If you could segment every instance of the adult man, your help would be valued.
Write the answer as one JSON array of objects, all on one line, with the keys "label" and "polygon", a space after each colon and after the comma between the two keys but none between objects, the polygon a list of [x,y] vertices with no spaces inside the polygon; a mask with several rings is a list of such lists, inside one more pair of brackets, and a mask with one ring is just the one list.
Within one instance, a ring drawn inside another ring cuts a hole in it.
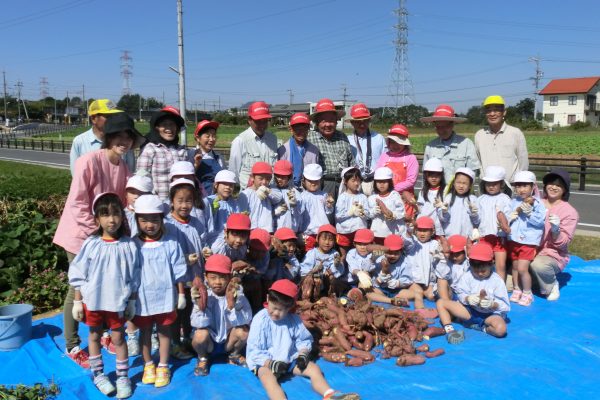
[{"label": "adult man", "polygon": [[345,111],[336,109],[332,100],[325,98],[319,101],[310,117],[315,124],[315,130],[309,132],[308,137],[309,141],[315,145],[319,150],[322,156],[323,176],[324,181],[323,190],[337,199],[339,184],[341,180],[340,173],[344,168],[355,165],[355,160],[347,137],[344,133],[337,130],[337,121],[345,115]]},{"label": "adult man", "polygon": [[[92,151],[100,149],[104,135],[104,126],[108,115],[121,112],[111,100],[107,99],[99,99],[94,101],[89,105],[88,112],[89,119],[92,126],[90,129],[76,136],[73,140],[70,152],[70,166],[71,174],[74,174],[75,161],[81,156]],[[135,171],[135,162],[133,152],[129,151],[124,158],[131,172]]]},{"label": "adult man", "polygon": [[461,167],[467,167],[477,173],[481,167],[473,142],[469,139],[459,135],[454,132],[454,124],[464,122],[466,118],[457,117],[452,107],[448,105],[439,105],[435,110],[432,116],[420,118],[421,122],[433,122],[438,136],[439,137],[429,142],[426,146],[424,154],[423,165],[429,159],[434,157],[439,158],[442,162],[446,183],[450,182],[456,170]]},{"label": "adult man", "polygon": [[353,105],[350,111],[350,122],[354,129],[353,134],[348,137],[352,150],[363,179],[362,188],[364,193],[368,196],[372,193],[373,187],[373,177],[377,162],[386,149],[385,138],[377,132],[371,131],[369,126],[371,118],[370,112],[364,103],[358,103]]},{"label": "adult man", "polygon": [[509,125],[504,122],[506,114],[504,99],[498,95],[488,96],[484,101],[483,105],[486,117],[488,123],[488,127],[478,130],[474,139],[476,150],[483,169],[491,165],[500,166],[505,169],[507,181],[511,182],[514,175],[517,172],[528,169],[528,154],[525,137],[520,129]]},{"label": "adult man", "polygon": [[238,176],[240,185],[242,190],[246,189],[252,167],[256,162],[261,161],[273,165],[277,158],[277,139],[275,135],[267,130],[271,116],[269,112],[269,107],[264,101],[259,101],[251,104],[248,110],[248,120],[249,128],[242,132],[232,141],[229,162],[229,170],[233,172]]}]

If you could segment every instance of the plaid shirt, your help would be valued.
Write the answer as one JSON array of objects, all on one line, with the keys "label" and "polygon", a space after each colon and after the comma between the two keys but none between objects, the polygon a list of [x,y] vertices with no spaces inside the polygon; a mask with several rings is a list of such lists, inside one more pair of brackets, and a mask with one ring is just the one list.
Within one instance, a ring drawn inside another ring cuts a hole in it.
[{"label": "plaid shirt", "polygon": [[330,139],[326,139],[317,131],[311,130],[308,135],[308,140],[318,148],[322,156],[321,165],[323,166],[323,170],[324,175],[331,174],[339,175],[342,169],[356,164],[347,136],[342,132],[336,131]]},{"label": "plaid shirt", "polygon": [[189,152],[184,146],[168,147],[161,144],[148,143],[144,148],[137,161],[137,174],[143,174],[143,171],[152,178],[154,190],[161,200],[168,200],[169,196],[169,181],[168,176],[172,165],[177,161],[189,161],[193,163],[193,158],[190,160]]}]

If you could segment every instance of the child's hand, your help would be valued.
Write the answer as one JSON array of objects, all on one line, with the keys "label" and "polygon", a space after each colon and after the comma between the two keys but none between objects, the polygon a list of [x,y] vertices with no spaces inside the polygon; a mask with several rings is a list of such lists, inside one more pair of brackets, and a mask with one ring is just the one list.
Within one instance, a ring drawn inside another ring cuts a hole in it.
[{"label": "child's hand", "polygon": [[481,298],[479,305],[479,307],[485,309],[489,309],[493,308],[494,304],[494,300],[493,297],[489,296],[490,297]]},{"label": "child's hand", "polygon": [[227,307],[230,311],[231,310],[235,307],[235,304],[237,300],[237,296],[238,290],[240,283],[240,278],[236,277],[233,277],[229,282],[226,289],[226,295]]},{"label": "child's hand", "polygon": [[195,169],[199,168],[203,156],[201,152],[194,154],[194,165]]},{"label": "child's hand", "polygon": [[444,260],[446,259],[441,247],[436,247],[435,250],[431,251],[430,253],[431,255],[433,260],[437,260],[439,261]]},{"label": "child's hand", "polygon": [[377,205],[373,207],[373,213],[374,215],[378,215],[382,214],[382,212],[381,208]]},{"label": "child's hand", "polygon": [[82,300],[74,300],[73,304],[72,313],[73,319],[79,322],[83,321],[84,315],[83,304]]},{"label": "child's hand", "polygon": [[481,237],[478,228],[473,228],[471,235],[471,240],[474,241],[478,241],[480,238]]},{"label": "child's hand", "polygon": [[136,300],[134,299],[129,299],[124,314],[125,319],[129,321],[133,319],[135,317],[136,305]]},{"label": "child's hand", "polygon": [[523,201],[519,206],[520,212],[521,212],[527,216],[530,216],[533,210],[533,205],[532,205],[525,201]]},{"label": "child's hand", "polygon": [[199,257],[197,253],[193,253],[188,255],[188,263],[189,265],[193,265],[197,263],[199,259]]},{"label": "child's hand", "polygon": [[310,360],[308,355],[305,351],[301,351],[303,352],[300,352],[297,359],[296,360],[296,364],[300,371],[304,371],[307,367]]},{"label": "child's hand", "polygon": [[287,371],[290,365],[282,361],[277,361],[269,360],[269,366],[268,366],[271,371],[275,376],[278,379],[282,377]]},{"label": "child's hand", "polygon": [[515,210],[515,211],[512,212],[509,217],[509,223],[511,223],[518,218],[518,216],[519,212]]},{"label": "child's hand", "polygon": [[389,210],[389,209],[385,204],[384,202],[379,199],[376,199],[377,206],[380,210],[380,213],[388,220],[394,219],[393,218],[393,212]]},{"label": "child's hand", "polygon": [[263,185],[256,189],[256,193],[260,200],[265,200],[268,196],[270,193],[270,189],[267,187]]},{"label": "child's hand", "polygon": [[479,306],[481,300],[479,295],[468,295],[466,299],[467,303],[472,306]]},{"label": "child's hand", "polygon": [[385,274],[382,272],[380,272],[377,277],[377,281],[381,284],[384,284],[391,280],[392,277],[391,274]]},{"label": "child's hand", "polygon": [[354,202],[350,207],[347,214],[351,217],[355,216],[359,216],[359,211],[358,204],[360,203]]},{"label": "child's hand", "polygon": [[436,200],[434,204],[434,207],[441,210],[445,213],[448,212],[448,205],[438,198],[436,198]]},{"label": "child's hand", "polygon": [[551,213],[548,218],[551,228],[551,232],[554,233],[559,233],[560,231],[560,220],[559,216],[552,214]]},{"label": "child's hand", "polygon": [[328,208],[333,208],[335,201],[332,195],[330,194],[328,194],[325,201]]},{"label": "child's hand", "polygon": [[183,293],[179,293],[178,298],[177,308],[178,310],[182,310],[186,308],[186,301],[185,294]]},{"label": "child's hand", "polygon": [[275,216],[279,216],[286,213],[288,210],[288,208],[285,202],[284,202],[275,209],[274,212]]},{"label": "child's hand", "polygon": [[292,189],[287,192],[287,195],[290,207],[295,207],[297,203],[296,195],[295,194],[295,190]]},{"label": "child's hand", "polygon": [[360,270],[356,273],[359,283],[359,288],[366,289],[368,289],[372,287],[372,283],[370,275],[367,272]]},{"label": "child's hand", "polygon": [[202,250],[202,254],[205,260],[209,258],[213,253],[211,249],[208,247],[204,247]]},{"label": "child's hand", "polygon": [[476,204],[468,200],[467,199],[468,203],[469,211],[471,216],[476,216],[478,213],[478,208]]}]

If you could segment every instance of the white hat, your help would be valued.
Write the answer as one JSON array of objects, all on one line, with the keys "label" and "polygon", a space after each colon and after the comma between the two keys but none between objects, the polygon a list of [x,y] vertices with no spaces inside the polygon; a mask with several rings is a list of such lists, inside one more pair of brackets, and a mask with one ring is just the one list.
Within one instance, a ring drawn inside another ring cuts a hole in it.
[{"label": "white hat", "polygon": [[315,181],[317,180],[321,180],[323,176],[323,171],[322,167],[318,164],[309,164],[304,167],[303,175],[306,179]]},{"label": "white hat", "polygon": [[191,175],[195,175],[195,171],[194,167],[192,163],[188,161],[177,161],[171,166],[170,171],[168,176],[169,182],[173,176]]},{"label": "white hat", "polygon": [[424,164],[423,169],[423,171],[436,172],[443,172],[443,165],[441,160],[437,158],[431,158]]},{"label": "white hat", "polygon": [[401,145],[410,146],[411,144],[409,139],[407,138],[409,137],[398,135],[387,135],[386,139],[389,140],[391,140]]},{"label": "white hat", "polygon": [[92,213],[95,217],[95,207],[98,200],[106,195],[113,195],[118,197],[118,195],[116,193],[112,192],[103,192],[95,196],[92,203]]},{"label": "white hat", "polygon": [[170,189],[171,189],[176,186],[181,185],[190,185],[195,187],[195,183],[192,180],[184,178],[179,178],[170,183],[169,188]]},{"label": "white hat", "polygon": [[350,166],[352,167],[347,167],[342,170],[341,173],[341,178],[343,178],[346,173],[351,170],[356,169],[360,171],[358,167],[356,166]]},{"label": "white hat", "polygon": [[531,183],[535,184],[536,182],[536,177],[534,173],[529,171],[518,171],[514,176],[512,180],[512,183]]},{"label": "white hat", "polygon": [[460,167],[462,168],[458,168],[455,172],[455,176],[460,173],[466,175],[470,177],[473,182],[475,178],[475,173],[470,168],[466,167]]},{"label": "white hat", "polygon": [[504,181],[506,176],[506,173],[504,168],[500,166],[489,166],[485,168],[484,176],[480,179],[483,181],[489,182],[493,182]]},{"label": "white hat", "polygon": [[374,180],[386,180],[393,179],[393,173],[391,169],[387,167],[380,167],[375,170],[374,176]]},{"label": "white hat", "polygon": [[136,214],[164,214],[164,204],[157,195],[142,195],[137,198],[134,204],[134,209]]},{"label": "white hat", "polygon": [[221,170],[215,175],[214,182],[217,183],[231,183],[235,184],[236,182],[236,177],[235,173],[229,170]]},{"label": "white hat", "polygon": [[132,175],[128,180],[126,185],[126,189],[131,188],[139,190],[141,192],[149,194],[153,192],[153,184],[152,180],[149,176],[141,175]]}]

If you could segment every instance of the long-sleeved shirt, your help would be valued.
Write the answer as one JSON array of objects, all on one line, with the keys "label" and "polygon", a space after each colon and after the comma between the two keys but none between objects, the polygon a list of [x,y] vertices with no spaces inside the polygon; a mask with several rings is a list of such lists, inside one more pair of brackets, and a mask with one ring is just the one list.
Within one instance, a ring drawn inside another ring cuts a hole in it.
[{"label": "long-sleeved shirt", "polygon": [[480,219],[479,227],[478,228],[481,236],[494,235],[501,237],[505,237],[506,235],[503,231],[498,228],[497,212],[500,211],[508,215],[512,210],[509,209],[511,200],[510,197],[503,193],[499,193],[493,196],[486,194],[484,194],[478,197],[476,202]]},{"label": "long-sleeved shirt", "polygon": [[[78,158],[87,153],[101,149],[102,141],[94,133],[92,127],[90,129],[76,136],[73,140],[70,152],[70,167],[71,175],[75,176],[75,163]],[[132,173],[135,171],[135,159],[132,149],[123,156],[125,162]]]},{"label": "long-sleeved shirt", "polygon": [[494,133],[487,127],[477,131],[474,138],[474,142],[479,159],[483,170],[489,166],[500,166],[505,169],[507,181],[511,181],[516,172],[528,170],[529,164],[527,147],[525,138],[521,130],[517,128],[504,123],[498,132]]},{"label": "long-sleeved shirt", "polygon": [[191,282],[194,278],[203,276],[202,252],[205,242],[206,231],[202,222],[197,218],[193,216],[189,217],[188,221],[182,221],[172,215],[170,212],[164,219],[165,225],[167,227],[171,226],[181,234],[179,243],[181,246],[187,261],[187,255],[196,254],[200,257],[195,264],[188,266],[188,270],[185,277],[185,282]]},{"label": "long-sleeved shirt", "polygon": [[264,278],[268,280],[275,281],[282,279],[286,279],[290,280],[294,282],[298,282],[300,277],[300,263],[297,258],[294,256],[289,258],[271,257],[269,267],[267,271],[264,275]]},{"label": "long-sleeved shirt", "polygon": [[[545,225],[544,234],[539,247],[538,255],[551,257],[557,260],[561,270],[563,271],[569,260],[568,245],[573,238],[579,218],[577,211],[568,202],[562,201],[554,205],[545,202],[548,211],[545,220]],[[551,232],[551,227],[548,218],[551,214],[560,217],[560,230],[558,235],[554,237]]]},{"label": "long-sleeved shirt", "polygon": [[126,222],[130,230],[130,237],[135,237],[138,233],[138,229],[137,222],[135,216],[135,212],[131,209],[129,207],[125,207],[124,212],[126,218]]},{"label": "long-sleeved shirt", "polygon": [[439,137],[429,142],[426,146],[423,159],[423,165],[431,158],[439,158],[442,162],[446,182],[450,182],[455,173],[456,169],[463,167],[468,167],[476,173],[481,169],[481,165],[477,153],[474,143],[469,139],[453,132],[451,136],[448,140],[443,140]]},{"label": "long-sleeved shirt", "polygon": [[[370,229],[374,232],[374,236],[380,238],[385,238],[391,234],[402,235],[405,231],[404,217],[405,211],[403,202],[399,193],[393,190],[386,195],[376,194],[369,196],[368,203],[369,214],[372,220]],[[385,205],[393,214],[393,219],[386,219],[382,213],[375,214],[374,210],[377,205],[377,199],[381,200]]]},{"label": "long-sleeved shirt", "polygon": [[252,167],[255,163],[261,161],[273,165],[277,158],[277,137],[269,131],[266,131],[262,137],[259,136],[249,127],[238,135],[231,143],[229,162],[229,170],[235,173],[239,178],[239,182],[242,190],[246,188]]},{"label": "long-sleeved shirt", "polygon": [[383,167],[389,167],[395,174],[397,167],[393,164],[401,164],[400,169],[404,169],[406,174],[404,180],[399,180],[394,176],[394,189],[399,193],[406,190],[413,191],[417,178],[418,178],[419,168],[418,160],[414,154],[410,153],[408,148],[399,153],[386,152],[381,155],[377,163],[376,168]]},{"label": "long-sleeved shirt", "polygon": [[[291,229],[296,233],[300,232],[300,226],[302,210],[302,205],[301,192],[294,188],[282,188],[272,187],[271,189],[272,193],[279,192],[282,200],[275,204],[273,204],[274,216],[274,229],[276,230],[282,227],[287,227]],[[275,215],[275,209],[285,203],[287,207],[287,211],[279,215]],[[296,205],[292,207],[289,200],[288,193],[293,190],[296,200]]]},{"label": "long-sleeved shirt", "polygon": [[131,294],[137,292],[140,284],[141,267],[138,249],[131,238],[124,236],[114,241],[107,241],[98,236],[94,235],[85,240],[81,250],[70,264],[68,274],[70,285],[81,292],[83,302],[89,311],[101,311],[120,312],[124,311]]},{"label": "long-sleeved shirt", "polygon": [[[417,204],[419,209],[419,216],[427,216],[433,219],[435,228],[435,234],[438,236],[443,236],[444,233],[437,210],[434,205],[439,192],[439,188],[429,188],[427,195],[427,202],[423,195],[423,191],[419,192],[417,200]],[[440,192],[440,200],[444,199]]]},{"label": "long-sleeved shirt", "polygon": [[240,208],[249,210],[249,217],[251,221],[251,229],[261,228],[273,234],[273,205],[281,201],[282,200],[280,191],[273,191],[262,201],[258,196],[255,187],[248,187],[240,193],[239,200]]},{"label": "long-sleeved shirt", "polygon": [[235,304],[233,309],[228,309],[227,304],[226,295],[219,296],[214,293],[212,289],[208,288],[208,296],[206,309],[202,312],[195,303],[190,318],[191,326],[195,328],[204,329],[208,329],[212,340],[216,343],[222,343],[226,341],[229,333],[232,328],[245,325],[249,325],[252,319],[252,311],[249,303],[243,292],[243,288],[239,287]]},{"label": "long-sleeved shirt", "polygon": [[436,280],[435,268],[437,264],[437,261],[433,259],[432,255],[436,250],[441,248],[440,244],[435,240],[431,240],[425,243],[421,242],[413,236],[405,235],[404,237],[404,250],[408,263],[412,267],[411,274],[413,282],[425,285],[432,285]]},{"label": "long-sleeved shirt", "polygon": [[125,162],[120,161],[118,165],[111,164],[106,155],[107,150],[101,149],[84,155],[77,159],[75,169],[68,196],[52,242],[74,254],[78,253],[84,241],[97,227],[92,211],[92,202],[99,193],[110,192],[116,193],[120,198],[122,204],[126,204],[125,189],[130,172]]},{"label": "long-sleeved shirt", "polygon": [[[372,178],[374,172],[377,167],[377,163],[381,155],[387,150],[386,145],[386,139],[380,134],[374,131],[369,131],[362,136],[356,134],[356,132],[348,136],[348,138],[352,151],[354,157],[361,172],[362,178]],[[367,159],[368,147],[368,141],[371,140],[371,158],[369,163]]]},{"label": "long-sleeved shirt", "polygon": [[322,225],[329,224],[328,215],[331,215],[334,211],[334,207],[327,207],[326,199],[328,194],[323,191],[310,192],[306,190],[301,193],[302,214],[301,214],[300,231],[310,235],[315,235]]},{"label": "long-sleeved shirt", "polygon": [[322,253],[318,247],[315,247],[307,252],[303,261],[300,266],[301,274],[302,276],[306,276],[311,270],[321,262],[323,263],[323,273],[326,271],[330,271],[336,279],[344,274],[346,270],[342,262],[335,262],[340,257],[338,252],[334,250],[331,250],[327,253]]},{"label": "long-sleeved shirt", "polygon": [[246,360],[249,370],[262,367],[267,360],[282,361],[289,364],[296,360],[300,351],[307,353],[311,351],[313,338],[297,314],[289,313],[284,317],[277,321],[273,321],[270,317],[267,309],[263,309],[255,315],[250,326],[249,334],[247,343]]},{"label": "long-sleeved shirt", "polygon": [[457,283],[456,294],[460,302],[465,305],[468,305],[466,298],[470,295],[475,295],[479,296],[482,289],[486,291],[487,296],[493,296],[496,303],[498,303],[498,309],[494,310],[481,308],[478,306],[470,306],[482,313],[504,315],[510,311],[510,305],[506,285],[500,276],[494,272],[486,279],[481,280],[475,277],[472,272],[466,272]]},{"label": "long-sleeved shirt", "polygon": [[204,199],[205,205],[205,213],[210,214],[209,222],[207,225],[207,235],[206,240],[208,245],[210,246],[214,243],[218,236],[222,236],[226,225],[226,222],[230,214],[235,213],[239,213],[246,210],[240,209],[240,205],[237,199],[231,197],[226,200],[221,199],[215,202],[217,194],[213,194]]},{"label": "long-sleeved shirt", "polygon": [[161,143],[156,144],[152,143],[147,143],[144,147],[137,161],[137,174],[144,173],[152,178],[153,186],[154,190],[161,200],[166,201],[169,197],[169,175],[171,166],[178,161],[188,161],[193,163],[193,158],[190,157],[190,153],[185,147],[180,145],[168,147]]},{"label": "long-sleeved shirt", "polygon": [[220,234],[216,239],[211,246],[211,251],[215,254],[221,254],[225,255],[230,258],[231,261],[245,260],[247,255],[248,249],[247,245],[243,245],[236,249],[228,245],[225,239],[224,234]]},{"label": "long-sleeved shirt", "polygon": [[334,175],[337,177],[344,168],[355,165],[355,160],[347,137],[343,132],[337,131],[329,138],[324,137],[321,133],[311,130],[308,134],[308,140],[318,148],[321,154],[322,166],[324,175]]},{"label": "long-sleeved shirt", "polygon": [[[537,246],[540,244],[543,235],[546,216],[546,209],[543,203],[535,197],[535,199],[531,215],[527,216],[522,212],[520,212],[515,220],[510,224],[511,231],[507,238],[515,243]],[[509,207],[509,211],[506,215],[510,222],[510,215],[522,202],[524,200],[517,196],[511,200]]]},{"label": "long-sleeved shirt", "polygon": [[459,264],[455,264],[449,261],[449,267],[451,271],[451,279],[450,286],[452,290],[456,293],[458,287],[458,283],[462,278],[465,274],[470,273],[470,264],[468,258],[465,257],[465,260]]},{"label": "long-sleeved shirt", "polygon": [[371,259],[371,252],[363,256],[357,253],[356,248],[351,248],[348,252],[346,256],[346,262],[348,266],[348,270],[346,276],[349,283],[353,284],[357,284],[357,277],[352,273],[355,271],[362,271],[366,272],[370,274],[374,271],[375,267],[374,263]]},{"label": "long-sleeved shirt", "polygon": [[[367,224],[369,215],[369,207],[367,197],[362,193],[352,194],[347,192],[343,192],[339,196],[337,200],[335,209],[336,229],[338,233],[345,234],[351,233],[361,229],[367,228]],[[354,216],[349,215],[348,213],[350,209],[355,203],[362,204],[365,215],[364,217]]]},{"label": "long-sleeved shirt", "polygon": [[474,227],[479,225],[480,221],[479,213],[471,213],[468,203],[476,204],[477,199],[474,195],[470,195],[463,197],[455,196],[454,203],[450,204],[452,196],[453,195],[449,194],[444,197],[444,203],[448,204],[448,208],[447,212],[442,211],[442,208],[438,209],[438,216],[445,234],[448,237],[456,234],[467,237],[471,237],[472,233]]},{"label": "long-sleeved shirt", "polygon": [[372,281],[374,286],[382,288],[395,289],[399,289],[407,287],[414,283],[412,272],[412,268],[406,256],[402,254],[398,261],[390,265],[390,269],[389,278],[382,273],[382,262],[386,256],[381,256],[376,260],[375,267],[373,271],[373,277]]}]

